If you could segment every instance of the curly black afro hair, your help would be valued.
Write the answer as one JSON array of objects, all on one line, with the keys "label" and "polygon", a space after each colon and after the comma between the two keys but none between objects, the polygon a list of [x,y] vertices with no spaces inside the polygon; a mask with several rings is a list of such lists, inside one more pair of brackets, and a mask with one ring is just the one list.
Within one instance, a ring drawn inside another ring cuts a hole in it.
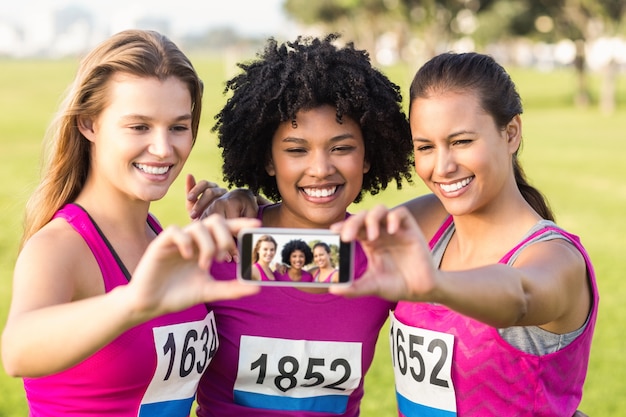
[{"label": "curly black afro hair", "polygon": [[222,150],[224,179],[230,186],[247,187],[254,193],[261,193],[273,201],[281,200],[275,177],[268,175],[265,169],[271,155],[272,138],[281,122],[294,120],[299,110],[308,110],[324,105],[330,105],[336,108],[338,122],[346,114],[360,125],[365,144],[365,157],[371,168],[364,176],[363,187],[354,202],[360,202],[364,191],[375,194],[385,189],[390,181],[395,180],[397,187],[401,188],[403,179],[411,182],[413,159],[413,147],[408,121],[401,107],[402,99],[399,87],[372,66],[367,51],[356,50],[352,42],[340,48],[333,45],[339,35],[331,34],[322,39],[299,37],[294,41],[279,45],[273,38],[269,39],[263,52],[250,62],[237,64],[242,72],[228,81],[224,93],[233,92],[224,107],[215,117],[217,121],[212,130],[218,134],[219,146]]},{"label": "curly black afro hair", "polygon": [[304,253],[305,257],[304,265],[307,265],[313,261],[313,253],[309,245],[302,240],[298,239],[293,239],[295,240],[291,240],[284,245],[281,254],[281,259],[282,263],[287,265],[291,265],[291,261],[290,258],[291,254],[297,250],[299,250]]}]

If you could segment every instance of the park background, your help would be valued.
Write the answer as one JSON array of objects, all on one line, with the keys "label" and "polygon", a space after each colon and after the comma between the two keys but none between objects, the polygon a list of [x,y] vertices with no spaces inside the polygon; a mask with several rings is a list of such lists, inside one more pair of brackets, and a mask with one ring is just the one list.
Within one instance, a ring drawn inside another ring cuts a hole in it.
[{"label": "park background", "polygon": [[[4,325],[9,307],[13,266],[16,258],[24,204],[39,179],[43,135],[61,97],[75,73],[80,55],[103,35],[128,27],[156,28],[172,37],[190,56],[206,85],[200,135],[184,172],[222,183],[220,154],[211,127],[224,99],[224,81],[237,73],[235,63],[252,58],[269,34],[280,40],[293,38],[296,34],[320,34],[336,31],[370,52],[374,63],[400,87],[405,98],[414,72],[431,54],[448,50],[492,53],[507,69],[518,86],[524,105],[522,163],[531,182],[546,194],[561,226],[580,236],[596,267],[601,303],[581,409],[591,416],[621,416],[626,408],[626,340],[619,331],[626,325],[626,286],[620,281],[626,271],[626,219],[626,163],[626,58],[624,20],[626,5],[620,1],[563,0],[551,2],[556,8],[547,7],[540,1],[441,1],[379,0],[267,1],[264,11],[270,13],[270,3],[282,13],[280,28],[258,28],[255,33],[230,25],[194,23],[195,33],[186,33],[163,16],[157,19],[141,1],[125,1],[138,17],[121,23],[100,10],[97,19],[90,14],[85,2],[68,0],[51,0],[44,5],[57,5],[50,17],[52,21],[44,35],[18,28],[17,9],[38,0],[25,0],[12,12],[0,4],[0,177],[5,179],[0,192],[0,324]],[[395,401],[386,326],[381,333],[374,364],[366,378],[366,393],[362,408],[363,417],[395,415]],[[21,380],[9,377],[2,368],[0,372],[0,417],[27,416],[27,412]],[[177,179],[167,197],[153,204],[153,211],[164,224],[186,224],[183,177]],[[350,208],[355,212],[381,202],[392,206],[427,191],[417,178],[398,191],[393,187]],[[239,12],[223,11],[223,22],[238,21],[250,30],[245,16],[256,15],[256,20],[277,21],[262,16],[258,1],[232,0]],[[188,1],[179,0],[183,12]]]}]

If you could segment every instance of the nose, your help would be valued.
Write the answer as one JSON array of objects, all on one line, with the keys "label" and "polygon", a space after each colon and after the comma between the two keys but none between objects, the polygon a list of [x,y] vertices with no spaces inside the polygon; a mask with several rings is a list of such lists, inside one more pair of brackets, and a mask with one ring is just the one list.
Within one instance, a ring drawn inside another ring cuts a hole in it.
[{"label": "nose", "polygon": [[170,156],[173,152],[173,148],[170,136],[170,133],[168,129],[156,129],[153,136],[152,136],[149,148],[150,153],[159,157],[164,158]]},{"label": "nose", "polygon": [[326,152],[320,150],[312,152],[308,162],[308,166],[307,173],[314,177],[321,178],[325,178],[334,173],[336,169],[332,160],[331,156]]},{"label": "nose", "polygon": [[444,177],[456,171],[457,167],[453,152],[446,148],[438,148],[436,158],[434,172],[437,176]]}]

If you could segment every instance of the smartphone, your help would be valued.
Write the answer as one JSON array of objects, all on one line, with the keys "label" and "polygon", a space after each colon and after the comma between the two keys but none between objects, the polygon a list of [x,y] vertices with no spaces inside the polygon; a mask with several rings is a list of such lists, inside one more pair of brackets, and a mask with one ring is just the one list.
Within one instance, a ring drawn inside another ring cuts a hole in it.
[{"label": "smartphone", "polygon": [[325,229],[263,228],[265,227],[242,229],[238,235],[238,245],[240,256],[238,267],[238,279],[250,283],[261,285],[319,287],[327,287],[335,285],[349,285],[353,280],[354,242],[342,242],[338,234]]}]

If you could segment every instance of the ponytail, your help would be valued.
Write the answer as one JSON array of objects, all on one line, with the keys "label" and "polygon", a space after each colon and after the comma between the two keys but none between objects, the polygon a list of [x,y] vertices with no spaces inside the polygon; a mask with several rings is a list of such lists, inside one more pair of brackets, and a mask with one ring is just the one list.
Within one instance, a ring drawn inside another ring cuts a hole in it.
[{"label": "ponytail", "polygon": [[534,210],[544,219],[552,221],[556,221],[554,215],[544,195],[538,190],[529,184],[526,178],[524,171],[519,162],[516,153],[513,157],[513,167],[516,184],[523,197]]}]

